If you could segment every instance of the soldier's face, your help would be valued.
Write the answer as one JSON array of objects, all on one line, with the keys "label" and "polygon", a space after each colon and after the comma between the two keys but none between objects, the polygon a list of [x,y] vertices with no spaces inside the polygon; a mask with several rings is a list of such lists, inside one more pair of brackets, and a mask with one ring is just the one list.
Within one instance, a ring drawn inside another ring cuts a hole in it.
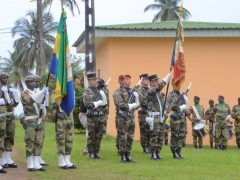
[{"label": "soldier's face", "polygon": [[153,87],[157,87],[159,82],[159,80],[157,78],[156,80],[152,80],[150,83],[150,86]]},{"label": "soldier's face", "polygon": [[97,79],[89,79],[88,82],[89,86],[93,87],[97,87]]},{"label": "soldier's face", "polygon": [[124,78],[122,81],[122,86],[127,87],[129,87],[131,84],[131,78],[127,77],[128,78]]},{"label": "soldier's face", "polygon": [[0,76],[0,78],[1,84],[6,85],[8,81],[8,76],[5,76],[4,75]]},{"label": "soldier's face", "polygon": [[142,84],[144,86],[148,86],[149,84],[149,79],[142,79],[141,85]]},{"label": "soldier's face", "polygon": [[39,88],[40,84],[40,81],[36,81],[35,80],[36,84],[35,88]]},{"label": "soldier's face", "polygon": [[27,88],[31,90],[32,90],[36,87],[36,83],[35,80],[30,80],[26,82]]},{"label": "soldier's face", "polygon": [[221,104],[222,103],[224,102],[224,99],[221,97],[219,97],[218,100]]},{"label": "soldier's face", "polygon": [[209,104],[211,107],[214,106],[214,102],[210,102]]},{"label": "soldier's face", "polygon": [[195,104],[199,104],[200,100],[198,99],[196,99],[194,100]]}]

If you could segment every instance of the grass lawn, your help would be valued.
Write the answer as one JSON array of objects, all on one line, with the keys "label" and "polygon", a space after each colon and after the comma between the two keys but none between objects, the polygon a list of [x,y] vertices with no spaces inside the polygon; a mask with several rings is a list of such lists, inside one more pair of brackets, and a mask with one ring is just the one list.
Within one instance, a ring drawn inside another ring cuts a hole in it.
[{"label": "grass lawn", "polygon": [[[210,146],[204,146],[202,150],[194,149],[192,145],[186,147],[181,151],[185,158],[184,160],[176,160],[172,158],[169,146],[164,146],[161,154],[164,159],[156,161],[150,160],[150,155],[143,154],[139,141],[134,141],[133,145],[132,158],[137,162],[124,164],[120,163],[120,157],[116,156],[117,152],[115,145],[115,138],[108,136],[104,137],[101,144],[100,156],[105,159],[94,160],[90,161],[88,156],[83,156],[82,154],[85,144],[85,134],[79,134],[76,129],[75,133],[72,156],[71,157],[71,161],[79,168],[75,170],[63,170],[58,168],[58,160],[56,152],[55,130],[53,123],[47,123],[46,128],[45,141],[43,149],[43,158],[50,166],[46,167],[46,172],[32,172],[29,179],[44,180],[52,180],[56,179],[61,180],[114,180],[142,180],[170,179],[191,180],[195,179],[200,180],[212,179],[210,180],[229,179],[240,179],[240,151],[235,147],[228,147],[226,152],[220,151],[208,148]],[[18,156],[15,158],[18,163],[26,167],[24,135],[24,131],[19,121],[16,121],[16,131],[15,144],[14,148],[18,150]]]}]

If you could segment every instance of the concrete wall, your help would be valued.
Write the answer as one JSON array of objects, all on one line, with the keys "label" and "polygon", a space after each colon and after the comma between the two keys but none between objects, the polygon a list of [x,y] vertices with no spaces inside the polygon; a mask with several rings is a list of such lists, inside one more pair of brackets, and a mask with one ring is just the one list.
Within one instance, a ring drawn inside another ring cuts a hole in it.
[{"label": "concrete wall", "polygon": [[[182,91],[185,91],[190,82],[192,82],[192,86],[189,95],[190,105],[193,105],[193,96],[198,95],[201,99],[200,103],[207,109],[208,107],[208,100],[213,99],[217,104],[217,99],[218,95],[222,95],[225,97],[225,101],[232,108],[233,105],[237,104],[237,98],[240,97],[239,90],[239,86],[240,80],[238,75],[240,64],[238,52],[240,51],[240,38],[185,38],[184,50],[186,66],[186,80],[182,86]],[[113,136],[116,136],[115,120],[115,108],[112,97],[113,92],[119,87],[118,80],[118,76],[122,74],[130,74],[132,77],[132,88],[139,80],[139,74],[148,73],[149,75],[156,74],[162,79],[169,72],[174,40],[173,38],[107,38],[97,49],[97,70],[100,69],[101,77],[106,81],[110,76],[112,79],[109,85],[110,95],[110,113],[108,122],[107,133]],[[190,121],[188,121],[188,127],[187,144],[193,144],[191,133],[192,129]],[[135,140],[139,140],[139,127],[136,113],[135,123],[136,121]],[[209,136],[207,135],[204,139],[204,144],[209,144]],[[229,141],[229,145],[235,145],[235,138]],[[166,93],[166,88],[164,88],[162,92]],[[170,92],[172,89],[170,86]]]}]

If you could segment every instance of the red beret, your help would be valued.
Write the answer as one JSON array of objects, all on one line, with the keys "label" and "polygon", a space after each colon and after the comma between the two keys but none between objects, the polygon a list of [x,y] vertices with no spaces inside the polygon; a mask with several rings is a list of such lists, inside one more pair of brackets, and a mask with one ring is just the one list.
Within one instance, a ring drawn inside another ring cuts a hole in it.
[{"label": "red beret", "polygon": [[122,80],[126,78],[131,78],[131,76],[129,75],[120,75],[119,78],[119,80]]}]

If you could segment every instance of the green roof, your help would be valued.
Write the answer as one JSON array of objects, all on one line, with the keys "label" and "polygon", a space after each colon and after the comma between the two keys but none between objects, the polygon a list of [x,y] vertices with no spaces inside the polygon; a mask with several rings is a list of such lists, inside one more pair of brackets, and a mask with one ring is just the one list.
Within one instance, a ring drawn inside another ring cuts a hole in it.
[{"label": "green roof", "polygon": [[[96,29],[154,29],[176,29],[177,23],[177,21],[163,21],[159,22],[141,23],[132,24],[128,24],[110,25],[106,25],[96,26]],[[183,25],[184,29],[240,29],[240,23],[228,23],[210,22],[199,22],[183,21]]]}]

